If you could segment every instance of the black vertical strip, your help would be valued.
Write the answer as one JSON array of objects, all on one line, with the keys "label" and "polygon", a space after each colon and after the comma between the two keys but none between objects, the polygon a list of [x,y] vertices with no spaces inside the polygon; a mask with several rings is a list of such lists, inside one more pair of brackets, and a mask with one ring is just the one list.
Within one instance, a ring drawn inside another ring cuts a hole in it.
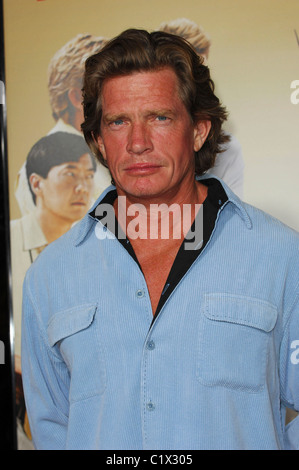
[{"label": "black vertical strip", "polygon": [[5,98],[5,72],[4,49],[4,27],[3,0],[0,0],[0,111],[0,142],[1,154],[0,177],[0,264],[1,268],[0,273],[0,369],[0,448],[4,450],[17,450],[15,407],[14,365],[13,354],[13,328],[11,294],[10,240],[9,223],[8,169],[7,143],[6,101]]}]

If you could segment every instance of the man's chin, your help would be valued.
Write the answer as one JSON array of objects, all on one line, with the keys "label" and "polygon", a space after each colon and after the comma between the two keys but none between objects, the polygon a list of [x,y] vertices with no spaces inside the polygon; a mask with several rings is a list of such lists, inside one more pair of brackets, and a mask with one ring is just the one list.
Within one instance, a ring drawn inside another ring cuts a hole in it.
[{"label": "man's chin", "polygon": [[117,187],[118,194],[126,196],[129,198],[144,199],[154,199],[158,198],[164,194],[166,190],[165,182],[161,182],[153,181],[149,178],[138,178],[134,183],[128,184],[124,184],[121,186]]}]

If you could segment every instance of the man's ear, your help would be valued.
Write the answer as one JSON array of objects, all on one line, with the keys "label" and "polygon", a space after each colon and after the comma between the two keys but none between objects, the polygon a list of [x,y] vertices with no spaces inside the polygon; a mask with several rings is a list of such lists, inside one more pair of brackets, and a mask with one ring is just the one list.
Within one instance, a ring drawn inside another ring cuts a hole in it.
[{"label": "man's ear", "polygon": [[105,146],[103,140],[101,136],[98,136],[96,139],[96,143],[101,154],[104,160],[107,160],[106,155]]},{"label": "man's ear", "polygon": [[194,127],[194,150],[195,152],[199,151],[201,147],[202,147],[208,136],[211,128],[211,121],[205,120],[201,121],[199,121]]},{"label": "man's ear", "polygon": [[43,178],[39,175],[35,173],[32,173],[29,178],[29,182],[32,192],[36,195],[34,196],[38,196],[41,194],[42,190],[42,182]]},{"label": "man's ear", "polygon": [[68,92],[68,97],[73,107],[80,111],[82,110],[82,93],[80,89],[75,87],[72,87]]}]

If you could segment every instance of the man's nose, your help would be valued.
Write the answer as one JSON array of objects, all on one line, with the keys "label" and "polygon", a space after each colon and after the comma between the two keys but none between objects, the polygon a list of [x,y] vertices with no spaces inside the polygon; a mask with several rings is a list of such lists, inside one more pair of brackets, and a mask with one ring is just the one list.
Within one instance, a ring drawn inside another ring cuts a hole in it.
[{"label": "man's nose", "polygon": [[133,154],[139,155],[151,150],[153,147],[150,135],[150,132],[146,124],[147,123],[143,123],[137,122],[139,123],[132,123],[131,126],[128,137],[127,148],[128,153]]},{"label": "man's nose", "polygon": [[86,182],[85,178],[78,178],[77,182],[76,180],[75,191],[77,193],[88,193],[89,191],[89,189],[87,181]]}]

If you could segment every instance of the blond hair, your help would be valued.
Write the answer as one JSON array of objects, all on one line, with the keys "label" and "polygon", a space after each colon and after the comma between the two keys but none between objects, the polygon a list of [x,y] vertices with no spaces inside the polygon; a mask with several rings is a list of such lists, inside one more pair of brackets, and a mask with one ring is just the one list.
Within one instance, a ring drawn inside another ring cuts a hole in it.
[{"label": "blond hair", "polygon": [[48,68],[48,88],[51,108],[54,119],[57,120],[68,111],[70,111],[70,103],[68,97],[68,91],[72,88],[82,88],[82,83],[86,58],[98,52],[107,41],[107,39],[89,34],[78,34],[55,53],[50,62]]},{"label": "blond hair", "polygon": [[209,37],[200,26],[199,26],[194,22],[188,19],[184,18],[179,18],[168,22],[161,23],[157,31],[161,31],[180,36],[186,40],[195,48],[196,52],[200,55],[208,56],[210,45],[211,47],[211,41]]}]

